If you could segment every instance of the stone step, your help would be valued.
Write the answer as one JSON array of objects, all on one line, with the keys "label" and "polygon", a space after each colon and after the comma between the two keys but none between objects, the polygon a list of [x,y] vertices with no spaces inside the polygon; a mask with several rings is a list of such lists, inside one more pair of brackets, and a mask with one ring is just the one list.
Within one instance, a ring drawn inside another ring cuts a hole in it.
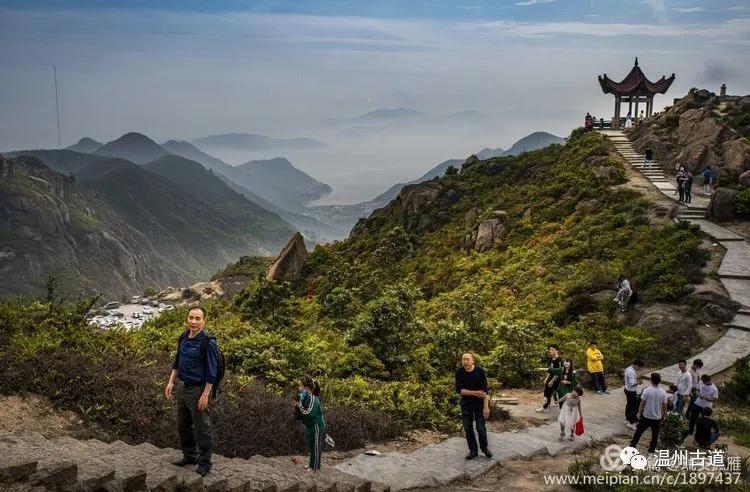
[{"label": "stone step", "polygon": [[276,468],[289,476],[296,478],[301,481],[315,486],[317,492],[339,492],[342,490],[350,490],[354,487],[348,487],[343,483],[339,485],[336,479],[328,473],[332,468],[327,468],[325,474],[321,473],[313,474],[304,470],[304,465],[292,463],[289,458],[281,457],[268,458],[260,456],[252,456],[253,460],[265,463]]},{"label": "stone step", "polygon": [[8,485],[26,480],[37,471],[40,457],[32,448],[24,443],[20,443],[9,434],[0,434],[0,446],[3,450],[2,460],[0,460],[0,484]]},{"label": "stone step", "polygon": [[109,453],[115,455],[122,459],[129,459],[135,465],[146,470],[146,488],[150,490],[166,490],[197,491],[203,490],[202,477],[193,471],[175,466],[168,461],[160,457],[159,448],[147,443],[132,446],[121,441],[115,441],[109,445]]}]

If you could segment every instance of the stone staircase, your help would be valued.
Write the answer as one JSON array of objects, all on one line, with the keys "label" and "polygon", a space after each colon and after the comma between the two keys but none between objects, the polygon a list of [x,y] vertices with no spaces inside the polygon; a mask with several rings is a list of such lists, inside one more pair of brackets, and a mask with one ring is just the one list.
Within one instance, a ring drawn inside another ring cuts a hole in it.
[{"label": "stone staircase", "polygon": [[106,491],[110,492],[151,491],[169,492],[175,491],[308,492],[377,492],[389,490],[388,486],[342,472],[332,467],[325,467],[319,474],[305,471],[302,464],[295,464],[287,457],[268,458],[258,455],[248,459],[230,458],[214,455],[212,471],[203,478],[195,472],[193,467],[176,467],[170,462],[181,457],[180,450],[159,448],[147,443],[132,446],[119,440],[109,444],[98,440],[83,441],[67,437],[48,439],[38,433],[15,434],[0,430],[0,448],[4,457],[0,462],[0,491]]}]

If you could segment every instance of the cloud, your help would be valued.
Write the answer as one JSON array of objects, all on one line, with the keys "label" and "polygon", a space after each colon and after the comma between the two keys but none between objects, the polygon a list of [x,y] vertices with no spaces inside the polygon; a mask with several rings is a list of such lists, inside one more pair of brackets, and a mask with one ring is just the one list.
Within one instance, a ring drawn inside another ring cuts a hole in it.
[{"label": "cloud", "polygon": [[741,11],[745,11],[750,9],[750,7],[746,6],[739,5],[735,6],[731,6],[726,9],[728,11],[736,12]]},{"label": "cloud", "polygon": [[718,60],[709,60],[704,65],[702,71],[702,80],[713,83],[724,82],[739,78],[743,76],[743,72],[737,67],[728,63]]},{"label": "cloud", "polygon": [[518,2],[514,5],[521,6],[529,6],[538,4],[551,3],[557,0],[525,0],[523,1]]},{"label": "cloud", "polygon": [[678,12],[685,13],[703,12],[707,10],[703,7],[697,6],[696,7],[680,8],[675,8],[674,10]]},{"label": "cloud", "polygon": [[641,3],[651,8],[654,13],[658,15],[664,14],[667,12],[667,8],[665,0],[641,0]]}]

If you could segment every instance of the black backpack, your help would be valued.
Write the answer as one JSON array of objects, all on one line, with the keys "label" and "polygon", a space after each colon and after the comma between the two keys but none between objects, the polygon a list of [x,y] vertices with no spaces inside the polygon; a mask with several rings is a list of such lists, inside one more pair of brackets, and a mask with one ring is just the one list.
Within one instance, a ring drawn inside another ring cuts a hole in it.
[{"label": "black backpack", "polygon": [[[217,362],[217,375],[216,382],[212,388],[212,396],[216,397],[219,391],[219,387],[225,373],[225,356],[219,347],[217,341],[217,351],[218,355]],[[216,337],[212,336],[207,333],[201,344],[201,358],[205,361],[207,357],[208,345],[211,340],[216,341]],[[181,343],[189,335],[189,330],[185,330],[179,337],[177,348],[178,352]]]}]

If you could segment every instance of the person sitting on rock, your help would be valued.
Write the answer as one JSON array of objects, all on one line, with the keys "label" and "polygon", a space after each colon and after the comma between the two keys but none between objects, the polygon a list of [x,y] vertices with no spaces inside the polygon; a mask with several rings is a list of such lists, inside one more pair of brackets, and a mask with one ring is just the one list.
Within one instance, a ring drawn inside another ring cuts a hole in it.
[{"label": "person sitting on rock", "polygon": [[633,293],[629,280],[624,277],[625,276],[620,276],[618,282],[618,287],[616,296],[614,299],[618,304],[622,312],[625,312],[628,303]]},{"label": "person sitting on rock", "polygon": [[302,421],[305,426],[305,435],[307,447],[310,453],[308,466],[304,467],[306,471],[319,471],[321,467],[321,459],[324,445],[326,441],[326,425],[322,405],[319,398],[320,394],[320,386],[318,382],[310,376],[306,375],[300,381],[298,386],[299,398],[295,403],[295,409],[296,417]]}]

